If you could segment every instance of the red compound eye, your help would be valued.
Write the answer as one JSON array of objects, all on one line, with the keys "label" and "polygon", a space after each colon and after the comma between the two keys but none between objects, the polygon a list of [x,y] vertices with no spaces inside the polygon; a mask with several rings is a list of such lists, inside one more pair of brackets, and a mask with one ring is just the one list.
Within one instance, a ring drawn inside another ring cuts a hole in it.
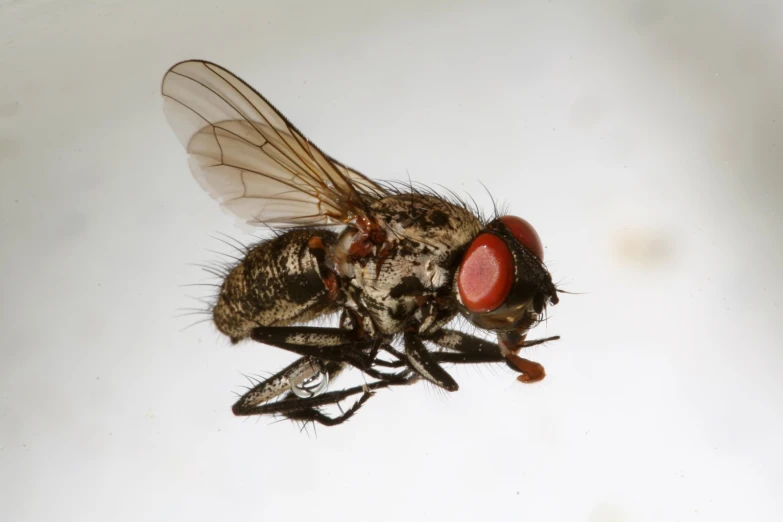
[{"label": "red compound eye", "polygon": [[510,250],[502,239],[488,232],[480,235],[474,240],[466,253],[461,265],[458,278],[458,289],[464,305],[471,311],[477,313],[483,313],[491,311],[499,307],[505,300],[511,288],[513,277],[513,260]]},{"label": "red compound eye", "polygon": [[504,216],[499,219],[516,238],[519,242],[527,248],[533,253],[542,261],[544,256],[543,247],[540,239],[537,233],[531,224],[524,219],[514,216]]}]

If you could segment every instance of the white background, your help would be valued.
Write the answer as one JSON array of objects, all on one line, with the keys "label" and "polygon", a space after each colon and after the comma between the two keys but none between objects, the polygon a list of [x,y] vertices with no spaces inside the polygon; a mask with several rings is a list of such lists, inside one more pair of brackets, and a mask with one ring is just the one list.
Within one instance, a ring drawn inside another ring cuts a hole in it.
[{"label": "white background", "polygon": [[[0,517],[6,521],[305,520],[770,521],[783,517],[781,370],[783,143],[783,8],[751,2],[639,1],[395,2],[379,8],[367,2],[89,1],[3,0],[0,7]],[[504,367],[452,368],[461,390],[448,396],[425,384],[378,393],[354,419],[340,427],[301,434],[295,424],[235,418],[229,410],[247,375],[278,370],[293,356],[250,342],[232,348],[208,322],[186,329],[198,316],[177,317],[183,308],[204,306],[187,296],[208,296],[201,288],[181,286],[208,280],[193,263],[214,263],[227,248],[213,237],[222,232],[249,241],[190,177],[184,152],[163,118],[158,84],[168,66],[186,58],[209,58],[248,80],[324,150],[373,177],[442,184],[491,206],[484,188],[538,228],[555,281],[579,295],[566,295],[532,337],[559,334],[563,340],[527,352],[548,369],[545,382],[524,387]]]}]

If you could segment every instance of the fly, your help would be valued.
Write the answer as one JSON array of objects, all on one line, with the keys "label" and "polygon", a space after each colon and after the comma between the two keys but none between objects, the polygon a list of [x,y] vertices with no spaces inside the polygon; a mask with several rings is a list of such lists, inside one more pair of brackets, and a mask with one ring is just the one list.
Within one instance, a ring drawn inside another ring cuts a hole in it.
[{"label": "fly", "polygon": [[[540,321],[548,306],[558,304],[558,292],[543,261],[543,246],[534,228],[520,217],[496,215],[487,220],[461,200],[403,184],[375,182],[327,155],[306,138],[260,94],[228,70],[209,62],[197,60],[177,63],[166,74],[161,85],[167,119],[189,154],[191,171],[203,189],[227,211],[250,225],[272,227],[277,236],[253,245],[225,277],[211,315],[215,326],[234,343],[249,339],[299,354],[300,359],[247,391],[232,407],[238,416],[277,414],[296,420],[332,426],[348,420],[380,388],[410,384],[422,378],[452,393],[459,385],[442,365],[505,362],[523,382],[537,382],[546,376],[542,365],[518,356],[519,350],[560,337],[527,340],[528,331]],[[366,385],[328,392],[326,387],[350,366],[373,379]],[[459,314],[477,327],[497,334],[495,343],[446,327]],[[358,394],[359,398],[338,416],[327,415],[322,408]],[[302,325],[318,317],[339,313],[339,327],[329,328]]]}]

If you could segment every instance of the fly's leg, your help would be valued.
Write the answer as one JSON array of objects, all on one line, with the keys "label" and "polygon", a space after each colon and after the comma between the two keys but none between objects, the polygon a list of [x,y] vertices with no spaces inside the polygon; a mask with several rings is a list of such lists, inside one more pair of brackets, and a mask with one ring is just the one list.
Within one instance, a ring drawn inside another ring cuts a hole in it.
[{"label": "fly's leg", "polygon": [[[537,382],[545,377],[545,371],[541,365],[532,361],[522,358],[513,353],[503,354],[500,348],[497,344],[454,330],[442,330],[425,338],[425,339],[441,347],[455,351],[429,353],[429,357],[436,363],[469,364],[496,363],[502,362],[507,364],[511,369],[521,374],[518,378],[521,382]],[[409,358],[392,347],[388,346],[383,348],[396,357],[396,361],[378,361],[375,363],[392,368],[397,368],[411,365]],[[519,349],[533,346],[559,339],[559,335],[535,340],[525,340],[517,344]]]},{"label": "fly's leg", "polygon": [[255,341],[291,351],[298,354],[324,360],[349,364],[360,369],[371,366],[372,362],[368,353],[374,344],[373,340],[358,341],[353,332],[337,328],[303,327],[257,327],[252,330],[250,336]]},{"label": "fly's leg", "polygon": [[405,355],[409,367],[424,378],[448,391],[457,391],[459,387],[456,381],[444,370],[433,356],[436,355],[428,351],[426,347],[418,335],[413,332],[405,332],[404,339]]},{"label": "fly's leg", "polygon": [[[479,352],[475,353],[465,352],[466,353],[454,352],[429,352],[432,359],[439,363],[466,364],[475,364],[488,363],[505,362],[505,357],[499,354],[483,353]],[[405,355],[393,349],[388,351],[399,358],[393,361],[388,361],[378,360],[376,364],[392,368],[407,367],[409,363]]]},{"label": "fly's leg", "polygon": [[[467,363],[504,362],[513,370],[521,374],[517,379],[521,382],[530,383],[542,380],[546,375],[543,366],[538,363],[519,357],[514,351],[508,351],[504,354],[499,345],[455,330],[441,330],[426,339],[440,346],[460,353],[443,353],[433,354],[435,360],[442,362]],[[550,341],[559,339],[559,335],[531,341],[525,340],[521,341],[516,345],[519,349],[541,344]]]},{"label": "fly's leg", "polygon": [[[375,392],[373,390],[380,388],[393,386],[406,385],[413,383],[418,379],[417,375],[407,371],[399,374],[394,374],[391,378],[384,381],[377,381],[373,383],[327,394],[332,396],[329,403],[307,404],[310,399],[301,399],[295,409],[284,414],[291,420],[309,422],[317,422],[325,426],[333,426],[341,424],[351,418]],[[357,394],[363,390],[362,396],[349,408],[336,417],[332,417],[322,412],[318,407],[327,404],[340,404],[338,402],[351,395]],[[299,409],[303,405],[309,406],[305,409]],[[322,399],[323,395],[317,398]]]},{"label": "fly's leg", "polygon": [[298,397],[291,392],[292,388],[304,382],[320,373],[325,373],[330,381],[344,369],[345,365],[333,362],[324,362],[308,357],[302,357],[280,371],[276,374],[261,382],[249,390],[233,405],[232,410],[235,415],[249,415],[251,410],[260,404],[265,403],[287,392],[293,397]]},{"label": "fly's leg", "polygon": [[364,399],[365,402],[372,395],[374,390],[378,388],[388,386],[386,383],[379,382],[375,382],[368,385],[354,387],[339,391],[329,392],[313,397],[305,399],[294,396],[290,396],[275,402],[251,406],[246,406],[239,408],[235,404],[234,411],[236,415],[243,416],[273,414],[283,414],[292,418],[296,418],[297,413],[301,414],[311,409],[337,403],[351,396],[361,393],[369,396]]},{"label": "fly's leg", "polygon": [[[291,420],[309,422],[317,422],[325,426],[333,426],[343,423],[352,417],[370,397],[374,395],[374,390],[378,388],[411,384],[417,380],[418,376],[408,371],[404,371],[396,374],[390,374],[383,380],[369,384],[327,394],[334,398],[333,402],[312,404],[309,399],[299,399],[297,408],[283,414]],[[347,410],[341,410],[341,415],[332,417],[322,412],[318,407],[328,404],[336,404],[339,408],[339,402],[350,395],[358,394],[361,389],[365,393]],[[292,395],[283,400],[294,399]],[[322,395],[317,398],[322,399]]]},{"label": "fly's leg", "polygon": [[[239,399],[232,408],[236,416],[279,414],[293,420],[317,422],[327,426],[337,425],[351,418],[372,394],[373,390],[383,387],[409,384],[417,378],[407,369],[397,373],[386,373],[375,370],[372,366],[381,347],[386,344],[380,339],[369,339],[354,330],[343,328],[287,327],[256,327],[251,332],[251,339],[305,355],[273,376],[255,386]],[[294,387],[323,372],[330,380],[350,364],[378,380],[363,387],[358,387],[306,397],[294,392]],[[361,392],[362,396],[347,410],[337,417],[327,415],[318,408],[325,405],[334,404],[339,405],[339,401]],[[286,392],[285,397],[275,402],[268,402]]]},{"label": "fly's leg", "polygon": [[[395,380],[379,381],[338,391],[330,392],[309,398],[301,398],[291,394],[283,399],[272,403],[251,405],[243,403],[244,398],[235,404],[233,409],[235,414],[241,416],[280,414],[292,420],[317,422],[326,426],[332,426],[340,424],[351,418],[374,393],[378,389],[391,386],[409,384],[415,381],[415,376],[406,371],[405,373]],[[363,394],[350,408],[337,417],[331,417],[323,413],[319,408],[328,405],[337,405],[343,400],[359,393]]]},{"label": "fly's leg", "polygon": [[322,412],[316,407],[312,407],[302,410],[296,410],[286,413],[286,417],[292,420],[307,422],[316,422],[325,426],[336,426],[350,419],[364,404],[375,393],[365,389],[361,397],[347,410],[343,412],[338,417],[332,417]]},{"label": "fly's leg", "polygon": [[373,368],[381,342],[373,339],[358,340],[355,331],[335,328],[295,326],[293,327],[257,327],[252,330],[250,336],[253,340],[316,359],[349,364],[372,377],[383,381],[394,378],[394,374],[388,374],[378,371]]}]

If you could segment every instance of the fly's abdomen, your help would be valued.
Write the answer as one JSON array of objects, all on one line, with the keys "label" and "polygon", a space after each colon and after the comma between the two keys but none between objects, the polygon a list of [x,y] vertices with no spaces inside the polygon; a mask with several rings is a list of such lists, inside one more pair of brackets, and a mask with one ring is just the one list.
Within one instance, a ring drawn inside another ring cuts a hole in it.
[{"label": "fly's abdomen", "polygon": [[260,243],[251,249],[243,260],[232,269],[224,281],[213,314],[214,322],[219,330],[236,342],[248,337],[252,329],[258,326],[282,326],[297,322],[304,322],[330,311],[338,293],[337,279],[325,266],[326,251],[336,242],[337,235],[330,230],[292,230],[272,239]]}]

